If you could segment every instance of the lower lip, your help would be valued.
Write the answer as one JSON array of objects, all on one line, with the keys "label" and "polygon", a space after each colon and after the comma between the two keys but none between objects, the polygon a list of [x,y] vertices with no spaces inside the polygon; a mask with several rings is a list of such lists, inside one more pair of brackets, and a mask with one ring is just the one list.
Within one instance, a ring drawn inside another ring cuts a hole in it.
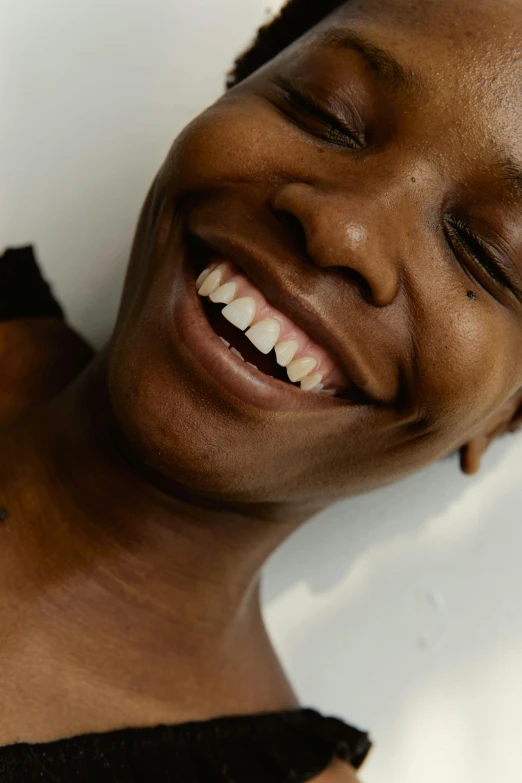
[{"label": "lower lip", "polygon": [[183,266],[183,273],[174,314],[175,327],[181,342],[190,353],[195,362],[205,373],[209,382],[220,386],[222,390],[246,403],[259,408],[281,412],[286,410],[301,411],[321,411],[343,407],[360,407],[347,401],[314,392],[307,392],[271,377],[252,367],[231,352],[212,329],[205,315],[200,297],[198,296],[195,283],[196,277],[187,260]]}]

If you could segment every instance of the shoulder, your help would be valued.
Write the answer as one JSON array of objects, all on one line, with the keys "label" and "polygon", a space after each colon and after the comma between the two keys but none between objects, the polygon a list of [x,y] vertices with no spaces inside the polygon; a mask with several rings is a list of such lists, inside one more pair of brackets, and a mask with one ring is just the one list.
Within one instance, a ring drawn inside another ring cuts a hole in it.
[{"label": "shoulder", "polygon": [[42,275],[31,245],[23,247],[6,249],[0,256],[0,365],[2,369],[0,380],[0,429],[10,426],[29,412],[31,408],[58,393],[78,374],[94,355],[87,343],[66,324],[62,309]]},{"label": "shoulder", "polygon": [[2,371],[0,378],[0,430],[12,425],[30,412],[32,408],[57,394],[68,385],[93,357],[93,352],[86,342],[62,321],[54,317],[37,317],[0,321],[0,364]]},{"label": "shoulder", "polygon": [[353,767],[340,759],[336,758],[331,763],[320,775],[310,780],[309,783],[360,783],[359,778],[357,778]]}]

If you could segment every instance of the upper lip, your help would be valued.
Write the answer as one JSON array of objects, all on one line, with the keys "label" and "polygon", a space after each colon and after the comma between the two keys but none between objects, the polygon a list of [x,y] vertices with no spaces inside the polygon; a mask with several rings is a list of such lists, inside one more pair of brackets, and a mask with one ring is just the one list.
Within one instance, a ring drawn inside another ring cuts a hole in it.
[{"label": "upper lip", "polygon": [[354,386],[356,391],[365,398],[364,402],[380,403],[370,378],[344,345],[340,347],[333,331],[325,319],[324,310],[313,296],[303,297],[291,290],[286,280],[278,272],[278,264],[270,261],[268,257],[249,245],[248,240],[234,238],[224,235],[221,230],[197,227],[196,237],[215,252],[234,263],[247,274],[271,303],[284,314],[292,320],[332,356],[345,375],[350,385]]}]

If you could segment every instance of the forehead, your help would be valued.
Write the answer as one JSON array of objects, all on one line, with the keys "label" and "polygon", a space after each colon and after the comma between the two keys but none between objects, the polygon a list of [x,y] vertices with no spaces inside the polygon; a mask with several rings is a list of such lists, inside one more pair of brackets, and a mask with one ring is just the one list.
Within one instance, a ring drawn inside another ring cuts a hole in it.
[{"label": "forehead", "polygon": [[332,33],[354,32],[392,56],[412,78],[412,82],[421,86],[408,104],[419,109],[425,125],[431,121],[434,135],[444,136],[457,152],[457,146],[471,155],[498,160],[522,160],[522,0],[386,0],[350,0],[324,19],[311,33],[320,40]]},{"label": "forehead", "polygon": [[350,0],[341,5],[329,18],[374,20],[393,30],[409,31],[420,36],[437,36],[449,42],[461,42],[465,39],[488,41],[502,45],[507,38],[520,39],[516,34],[522,20],[522,0]]},{"label": "forehead", "polygon": [[[337,26],[363,27],[400,50],[404,59],[413,69],[421,67],[433,79],[442,72],[452,71],[453,82],[460,83],[462,76],[479,91],[481,84],[499,88],[520,90],[522,73],[522,0],[453,0],[349,0],[327,19],[326,24]],[[458,73],[452,70],[457,64],[464,70]]]}]

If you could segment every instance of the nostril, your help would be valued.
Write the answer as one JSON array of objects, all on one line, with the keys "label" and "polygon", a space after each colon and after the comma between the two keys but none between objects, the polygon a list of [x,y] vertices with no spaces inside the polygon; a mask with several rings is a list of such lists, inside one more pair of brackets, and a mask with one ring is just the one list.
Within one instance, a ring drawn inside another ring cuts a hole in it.
[{"label": "nostril", "polygon": [[335,271],[342,277],[349,280],[350,282],[355,284],[359,289],[361,294],[366,301],[371,301],[373,297],[373,293],[372,288],[367,279],[355,269],[343,267],[343,268],[338,267]]},{"label": "nostril", "polygon": [[[290,239],[298,251],[309,259],[307,248],[307,236],[302,223],[293,213],[286,210],[272,210],[279,222],[284,226]],[[335,272],[357,286],[361,294],[367,301],[371,301],[373,297],[372,287],[364,275],[352,268],[348,267],[336,267]]]},{"label": "nostril", "polygon": [[305,230],[300,220],[295,215],[290,212],[281,210],[274,210],[274,213],[279,221],[286,229],[291,240],[295,245],[298,250],[306,255],[307,253],[307,240]]}]

